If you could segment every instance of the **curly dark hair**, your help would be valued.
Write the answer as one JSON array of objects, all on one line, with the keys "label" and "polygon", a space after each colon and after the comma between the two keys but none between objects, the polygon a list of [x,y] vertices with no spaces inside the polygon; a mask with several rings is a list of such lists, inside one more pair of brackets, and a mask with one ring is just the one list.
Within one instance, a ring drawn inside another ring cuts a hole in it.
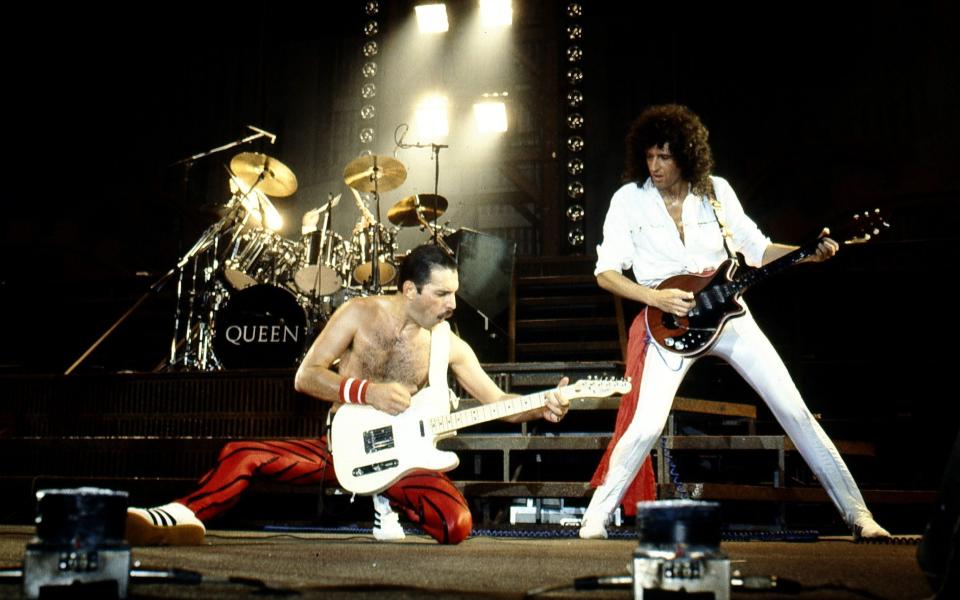
[{"label": "curly dark hair", "polygon": [[623,182],[643,183],[649,175],[646,160],[646,151],[653,146],[662,147],[667,144],[684,180],[690,183],[694,194],[712,194],[712,186],[709,177],[714,164],[708,140],[708,132],[698,116],[685,106],[674,104],[650,106],[632,123],[626,138],[626,158]]}]

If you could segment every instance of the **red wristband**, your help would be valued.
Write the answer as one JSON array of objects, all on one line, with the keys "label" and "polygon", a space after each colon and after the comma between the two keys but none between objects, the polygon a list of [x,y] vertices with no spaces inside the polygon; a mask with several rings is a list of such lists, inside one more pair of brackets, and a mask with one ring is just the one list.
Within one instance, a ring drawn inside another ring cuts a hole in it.
[{"label": "red wristband", "polygon": [[339,390],[339,400],[344,403],[359,404],[365,404],[366,394],[369,381],[352,378],[341,379]]}]

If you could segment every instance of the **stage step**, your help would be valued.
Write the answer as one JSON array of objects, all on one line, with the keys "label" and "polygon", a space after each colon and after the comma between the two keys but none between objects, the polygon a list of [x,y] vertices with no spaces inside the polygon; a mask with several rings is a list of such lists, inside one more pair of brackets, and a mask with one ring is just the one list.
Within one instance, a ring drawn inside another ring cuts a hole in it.
[{"label": "stage step", "polygon": [[599,288],[593,273],[595,258],[580,256],[552,257],[534,262],[519,262],[513,301],[511,305],[511,336],[513,343],[513,360],[527,361],[551,357],[567,357],[583,360],[623,359],[626,341],[622,306],[619,299]]}]

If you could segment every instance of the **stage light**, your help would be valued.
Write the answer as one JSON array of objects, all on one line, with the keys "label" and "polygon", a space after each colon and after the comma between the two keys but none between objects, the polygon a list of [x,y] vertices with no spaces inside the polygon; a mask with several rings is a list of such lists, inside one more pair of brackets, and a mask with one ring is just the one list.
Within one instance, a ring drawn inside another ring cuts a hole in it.
[{"label": "stage light", "polygon": [[511,0],[480,0],[480,10],[481,24],[486,27],[506,27],[511,25],[513,13]]},{"label": "stage light", "polygon": [[566,72],[567,81],[571,85],[578,85],[583,82],[584,76],[583,70],[578,67],[573,67]]},{"label": "stage light", "polygon": [[584,118],[581,114],[577,113],[573,113],[567,116],[567,126],[571,129],[577,130],[582,128],[584,124]]},{"label": "stage light", "polygon": [[370,58],[378,54],[379,48],[377,42],[372,39],[364,44],[362,50],[364,57]]},{"label": "stage light", "polygon": [[478,131],[482,133],[501,133],[507,131],[508,127],[506,107],[503,101],[495,99],[499,97],[499,94],[488,95],[484,93],[485,99],[474,104],[474,115]]},{"label": "stage light", "polygon": [[377,21],[371,20],[365,24],[364,28],[364,32],[367,37],[371,37],[375,35],[379,32],[379,26]]},{"label": "stage light", "polygon": [[372,16],[378,14],[380,8],[378,0],[371,0],[365,3],[365,11],[367,15]]},{"label": "stage light", "polygon": [[569,151],[574,152],[579,152],[583,150],[585,143],[584,139],[580,136],[572,136],[567,139],[567,146]]},{"label": "stage light", "polygon": [[568,242],[571,246],[578,247],[583,245],[585,240],[583,228],[578,225],[571,228],[568,232]]},{"label": "stage light", "polygon": [[449,132],[448,109],[448,101],[445,96],[437,95],[431,95],[422,100],[417,106],[415,113],[415,125],[417,134],[424,139],[447,136]]},{"label": "stage light", "polygon": [[567,27],[567,33],[569,40],[574,41],[580,40],[583,35],[583,31],[582,26],[578,24],[575,24]]},{"label": "stage light", "polygon": [[578,204],[575,204],[568,207],[566,214],[567,218],[572,222],[578,222],[582,220],[585,214],[585,210],[583,206]]},{"label": "stage light", "polygon": [[372,98],[376,96],[376,86],[373,82],[369,82],[364,84],[361,88],[361,95],[364,99],[368,99]]},{"label": "stage light", "polygon": [[372,78],[376,76],[377,72],[377,63],[372,61],[371,61],[364,64],[362,68],[362,73],[365,78]]},{"label": "stage light", "polygon": [[579,158],[572,158],[567,163],[567,171],[570,175],[577,176],[583,173],[585,169],[585,164],[583,160]]},{"label": "stage light", "polygon": [[582,16],[583,12],[582,5],[576,2],[568,4],[567,9],[567,13],[568,17],[573,18],[578,18]]},{"label": "stage light", "polygon": [[567,58],[569,62],[578,62],[583,59],[583,50],[578,46],[572,46],[567,49]]},{"label": "stage light", "polygon": [[584,196],[585,190],[583,183],[579,181],[573,181],[567,185],[567,193],[568,197],[575,200],[579,200]]},{"label": "stage light", "polygon": [[376,110],[374,106],[370,104],[362,106],[360,114],[361,114],[361,119],[366,120],[370,120],[376,116]]},{"label": "stage light", "polygon": [[365,144],[369,144],[373,142],[375,138],[375,132],[373,128],[367,127],[360,130],[359,137],[361,143]]},{"label": "stage light", "polygon": [[445,4],[441,3],[433,4],[416,5],[415,10],[419,31],[422,33],[442,33],[448,31],[449,26]]},{"label": "stage light", "polygon": [[567,95],[567,101],[568,105],[572,108],[577,108],[583,104],[584,97],[581,91],[577,90],[571,90]]}]

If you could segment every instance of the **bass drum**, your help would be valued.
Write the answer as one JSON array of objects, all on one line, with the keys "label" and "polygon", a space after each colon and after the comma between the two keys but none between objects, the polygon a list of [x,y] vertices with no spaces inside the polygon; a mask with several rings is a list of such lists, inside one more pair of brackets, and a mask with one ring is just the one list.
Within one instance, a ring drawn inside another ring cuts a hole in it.
[{"label": "bass drum", "polygon": [[214,351],[223,368],[272,368],[295,367],[302,356],[308,341],[307,319],[304,309],[297,301],[293,294],[282,288],[270,285],[254,285],[232,293],[226,303],[217,311],[214,321]]}]

